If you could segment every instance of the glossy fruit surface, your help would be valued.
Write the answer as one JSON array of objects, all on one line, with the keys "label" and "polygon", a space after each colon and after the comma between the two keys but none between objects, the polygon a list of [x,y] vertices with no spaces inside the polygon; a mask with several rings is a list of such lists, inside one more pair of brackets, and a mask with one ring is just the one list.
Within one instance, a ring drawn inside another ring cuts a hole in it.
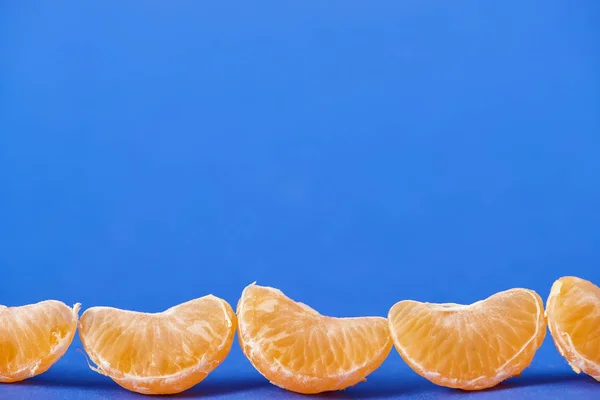
[{"label": "glossy fruit surface", "polygon": [[228,303],[214,296],[210,295],[172,307],[163,312],[153,314],[136,312],[106,307],[94,307],[85,311],[80,320],[80,337],[86,351],[91,359],[97,366],[94,370],[111,378],[120,385],[129,390],[145,394],[170,394],[182,392],[200,382],[223,361],[230,351],[236,327],[236,317]]},{"label": "glossy fruit surface", "polygon": [[390,309],[388,317],[395,346],[402,357],[416,372],[438,385],[469,390],[477,390],[491,387],[508,378],[517,375],[530,364],[535,353],[541,344],[546,334],[546,326],[542,300],[535,292],[525,289],[512,289],[494,295],[486,299],[469,305],[424,303],[408,300],[397,303]]},{"label": "glossy fruit surface", "polygon": [[256,369],[275,385],[299,393],[310,394],[343,389],[363,381],[365,377],[379,367],[388,355],[392,345],[387,319],[380,317],[339,318],[324,316],[306,305],[292,300],[277,289],[250,284],[243,292],[237,308],[239,323],[239,340],[244,353]]}]

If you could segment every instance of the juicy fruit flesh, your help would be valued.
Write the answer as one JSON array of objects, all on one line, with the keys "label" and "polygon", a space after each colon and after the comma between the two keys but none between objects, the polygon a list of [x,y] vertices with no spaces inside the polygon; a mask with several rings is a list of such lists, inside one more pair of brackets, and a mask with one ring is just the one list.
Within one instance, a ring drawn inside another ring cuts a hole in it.
[{"label": "juicy fruit flesh", "polygon": [[243,351],[257,370],[274,384],[286,389],[307,394],[343,389],[364,380],[364,377],[373,371],[386,359],[392,345],[386,318],[376,317],[350,318],[335,318],[323,316],[304,304],[295,302],[276,289],[252,285],[245,289],[238,305],[239,331],[239,338]]},{"label": "juicy fruit flesh", "polygon": [[416,372],[437,384],[461,389],[474,390],[490,387],[510,377],[518,374],[529,365],[537,349],[541,344],[545,336],[545,324],[542,301],[535,292],[523,289],[514,289],[499,293],[485,300],[466,306],[451,304],[432,304],[413,301],[402,301],[393,306],[389,314],[390,326],[396,347],[403,358]]},{"label": "juicy fruit flesh", "polygon": [[72,340],[76,329],[78,305],[73,309],[60,302],[51,300],[31,305],[11,308],[0,307],[0,382],[12,382],[19,381],[44,372],[57,360],[64,354]]},{"label": "juicy fruit flesh", "polygon": [[212,296],[206,296],[174,307],[162,313],[148,314],[128,311],[105,307],[95,307],[88,310],[82,315],[80,322],[80,336],[87,353],[97,366],[99,372],[108,376],[127,389],[146,394],[169,394],[181,392],[198,383],[223,361],[230,350],[236,326],[236,319],[232,309],[225,301]]},{"label": "juicy fruit flesh", "polygon": [[555,343],[559,351],[567,360],[576,372],[582,371],[600,381],[600,288],[588,281],[574,277],[565,277],[556,281],[553,286],[547,304],[548,324]]}]

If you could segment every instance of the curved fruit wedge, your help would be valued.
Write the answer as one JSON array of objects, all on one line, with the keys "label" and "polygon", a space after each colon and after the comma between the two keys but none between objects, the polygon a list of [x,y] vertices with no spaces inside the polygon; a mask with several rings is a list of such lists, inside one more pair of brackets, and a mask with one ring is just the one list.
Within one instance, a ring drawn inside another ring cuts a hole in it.
[{"label": "curved fruit wedge", "polygon": [[223,361],[230,351],[236,327],[236,319],[232,309],[227,302],[214,296],[210,295],[178,305],[160,313],[152,314],[129,311],[106,307],[94,307],[85,311],[80,320],[80,337],[87,354],[97,366],[94,370],[113,379],[116,383],[129,390],[144,394],[172,394],[181,392],[200,382]]},{"label": "curved fruit wedge", "polygon": [[544,313],[542,300],[534,291],[523,289],[513,289],[498,293],[486,299],[469,305],[420,303],[415,301],[402,301],[391,307],[388,318],[395,346],[402,357],[417,373],[438,385],[469,390],[477,390],[491,387],[508,378],[520,374],[530,363],[546,334]]},{"label": "curved fruit wedge", "polygon": [[245,288],[237,307],[237,313],[239,321],[239,339],[243,352],[257,370],[275,385],[295,392],[307,394],[343,389],[363,381],[365,377],[379,367],[390,352],[392,344],[386,319],[381,317],[337,318],[324,316],[304,304],[295,302],[276,289],[252,284]]},{"label": "curved fruit wedge", "polygon": [[556,346],[560,353],[569,363],[575,372],[579,373],[582,371],[600,382],[600,288],[589,281],[574,277],[562,277],[553,284],[548,300],[546,312],[550,331]]},{"label": "curved fruit wedge", "polygon": [[16,382],[43,373],[59,359],[65,353],[72,341],[77,327],[79,304],[71,308],[61,302],[53,300],[49,300],[35,304],[18,307],[8,307],[0,306],[0,382]]}]

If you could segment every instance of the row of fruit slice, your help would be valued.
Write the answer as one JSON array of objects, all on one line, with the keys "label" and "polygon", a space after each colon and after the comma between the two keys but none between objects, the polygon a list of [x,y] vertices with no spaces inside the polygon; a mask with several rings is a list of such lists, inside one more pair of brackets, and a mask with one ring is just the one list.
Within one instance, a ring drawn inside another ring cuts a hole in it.
[{"label": "row of fruit slice", "polygon": [[528,289],[510,289],[470,305],[424,303],[413,301],[400,301],[390,309],[388,319],[379,317],[337,318],[324,316],[306,305],[291,300],[278,290],[253,284],[245,288],[237,306],[237,316],[226,301],[211,295],[184,303],[160,313],[149,314],[104,307],[91,307],[78,319],[79,303],[71,308],[58,301],[47,301],[32,305],[10,308],[0,306],[0,382],[16,382],[44,372],[66,352],[78,326],[81,340],[98,373],[108,376],[124,388],[144,394],[169,394],[181,392],[200,382],[225,359],[232,345],[236,327],[243,352],[257,370],[275,385],[296,392],[308,394],[343,389],[361,382],[386,359],[393,343],[404,360],[420,375],[439,385],[468,390],[489,388],[510,377],[520,374],[530,363],[546,334],[546,318],[557,348],[576,372],[584,372],[600,381],[600,287],[577,277],[564,277],[555,282],[547,302],[546,315],[540,295]]}]

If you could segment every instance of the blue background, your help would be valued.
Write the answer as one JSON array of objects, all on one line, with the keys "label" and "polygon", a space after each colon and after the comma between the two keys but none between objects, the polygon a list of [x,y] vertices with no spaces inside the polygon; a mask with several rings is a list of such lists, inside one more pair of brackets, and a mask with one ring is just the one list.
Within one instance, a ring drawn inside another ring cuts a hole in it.
[{"label": "blue background", "polygon": [[[187,1],[61,2],[1,2],[0,12],[0,304],[19,305],[48,299],[153,312],[212,292],[235,305],[244,286],[251,282],[278,287],[291,297],[333,316],[383,315],[400,299],[469,303],[510,287],[532,287],[545,299],[555,278],[574,274],[600,283],[600,1],[451,2],[418,0],[370,2],[345,1],[272,3]],[[599,398],[600,386],[587,377],[575,375],[556,351],[549,336],[529,369],[493,390],[470,394],[437,387],[412,372],[393,349],[387,361],[363,385],[322,397],[330,399],[442,398],[511,399]],[[0,386],[0,398],[139,399],[88,369],[77,338],[65,356],[49,372],[24,383]],[[211,376],[179,398],[262,399],[304,398],[271,386],[248,364],[236,342],[229,357]]]}]

